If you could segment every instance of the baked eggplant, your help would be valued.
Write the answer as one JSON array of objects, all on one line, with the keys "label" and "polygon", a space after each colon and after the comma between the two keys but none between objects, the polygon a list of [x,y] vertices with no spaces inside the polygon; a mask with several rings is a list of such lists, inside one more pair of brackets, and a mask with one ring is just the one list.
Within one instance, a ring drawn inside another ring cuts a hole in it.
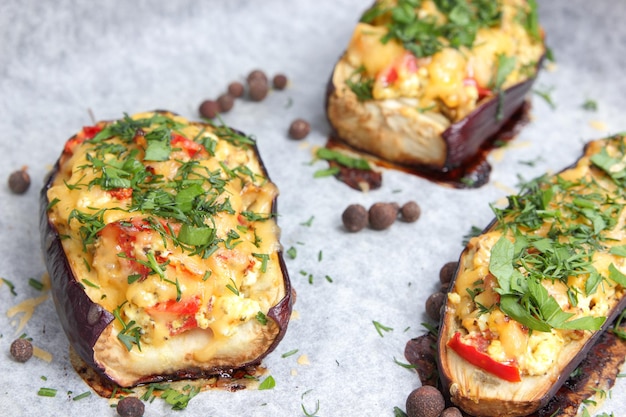
[{"label": "baked eggplant", "polygon": [[438,364],[443,387],[453,403],[473,416],[526,416],[545,405],[563,384],[614,319],[626,306],[626,235],[625,231],[626,137],[620,135],[588,143],[580,159],[572,166],[554,175],[545,175],[524,185],[519,195],[509,197],[508,207],[494,208],[495,220],[478,236],[471,238],[461,255],[445,304],[438,338]]},{"label": "baked eggplant", "polygon": [[61,324],[72,346],[84,361],[107,379],[123,387],[158,381],[229,374],[238,369],[257,364],[278,345],[286,330],[291,312],[291,287],[279,240],[280,230],[276,222],[277,187],[270,181],[253,139],[228,127],[191,121],[169,112],[160,111],[132,115],[86,127],[68,140],[41,192],[41,236],[46,265],[52,280],[52,293]]},{"label": "baked eggplant", "polygon": [[467,164],[476,157],[482,146],[505,126],[524,106],[545,52],[542,30],[538,24],[536,2],[523,0],[424,1],[402,0],[378,0],[361,16],[346,50],[334,67],[327,94],[326,111],[335,137],[353,147],[397,164],[434,172],[444,173]]}]

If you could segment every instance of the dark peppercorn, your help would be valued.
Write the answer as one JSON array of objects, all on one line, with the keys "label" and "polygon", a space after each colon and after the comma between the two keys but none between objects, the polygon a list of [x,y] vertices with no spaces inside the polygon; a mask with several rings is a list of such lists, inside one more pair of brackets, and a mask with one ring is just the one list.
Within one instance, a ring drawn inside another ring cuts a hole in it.
[{"label": "dark peppercorn", "polygon": [[252,101],[262,101],[267,95],[269,91],[269,87],[267,81],[259,78],[249,81],[248,87],[249,85],[249,96]]},{"label": "dark peppercorn", "polygon": [[227,93],[220,95],[217,100],[218,105],[221,112],[226,112],[230,111],[233,107],[235,98],[231,94]]},{"label": "dark peppercorn", "polygon": [[231,82],[228,86],[228,90],[227,90],[229,94],[236,98],[242,97],[244,93],[244,85],[240,82],[234,81],[236,82]]},{"label": "dark peppercorn", "polygon": [[20,170],[15,171],[10,174],[8,181],[8,185],[11,191],[16,194],[23,194],[27,191],[30,186],[31,180],[29,175],[25,167]]},{"label": "dark peppercorn", "polygon": [[145,410],[145,406],[142,401],[135,397],[125,397],[117,403],[117,412],[119,416],[124,417],[139,417],[143,416]]},{"label": "dark peppercorn", "polygon": [[266,84],[268,83],[268,79],[265,73],[261,70],[256,69],[252,71],[248,74],[247,79],[248,84],[252,83],[252,82],[257,80],[261,80]]},{"label": "dark peppercorn", "polygon": [[461,412],[458,408],[454,407],[451,407],[447,408],[441,413],[440,417],[463,417]]},{"label": "dark peppercorn", "polygon": [[18,338],[12,342],[10,348],[10,352],[12,356],[16,361],[21,362],[25,362],[31,358],[33,354],[33,347],[30,341],[26,339],[22,338]]},{"label": "dark peppercorn", "polygon": [[395,206],[391,203],[384,203],[380,202],[372,205],[369,210],[369,222],[371,227],[375,230],[382,230],[386,229],[392,225],[395,221],[398,213],[397,206]]},{"label": "dark peppercorn", "polygon": [[210,119],[215,118],[220,111],[220,107],[217,101],[213,100],[206,100],[201,103],[199,108],[199,112],[202,117]]},{"label": "dark peppercorn", "polygon": [[274,88],[278,90],[283,90],[287,85],[288,80],[286,76],[283,74],[278,74],[273,77],[272,83]]},{"label": "dark peppercorn", "polygon": [[400,209],[401,220],[408,222],[414,222],[418,220],[421,214],[421,210],[419,205],[413,201],[409,201],[403,205]]},{"label": "dark peppercorn", "polygon": [[441,319],[441,311],[442,307],[445,302],[446,298],[446,294],[441,292],[437,292],[429,296],[427,300],[425,306],[427,314],[431,319],[437,322]]},{"label": "dark peppercorn", "polygon": [[359,204],[350,204],[344,211],[342,215],[342,219],[344,227],[350,232],[357,232],[361,230],[367,226],[368,220],[368,213],[367,209],[363,206]]},{"label": "dark peppercorn", "polygon": [[406,403],[406,412],[408,417],[439,417],[445,406],[445,402],[442,394],[437,388],[428,385],[424,385],[411,392],[408,397]]},{"label": "dark peppercorn", "polygon": [[288,134],[291,139],[300,140],[305,138],[309,133],[311,128],[309,123],[303,119],[295,119],[291,124],[289,128]]},{"label": "dark peppercorn", "polygon": [[452,261],[445,264],[443,266],[440,270],[439,277],[440,283],[443,284],[449,284],[451,281],[458,266],[458,262],[456,262]]}]

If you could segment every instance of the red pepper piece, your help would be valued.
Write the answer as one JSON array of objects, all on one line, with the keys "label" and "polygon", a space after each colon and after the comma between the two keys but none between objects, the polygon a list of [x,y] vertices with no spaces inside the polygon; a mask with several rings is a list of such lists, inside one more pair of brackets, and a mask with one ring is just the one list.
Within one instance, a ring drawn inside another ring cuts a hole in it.
[{"label": "red pepper piece", "polygon": [[447,345],[466,361],[500,378],[510,382],[520,382],[521,380],[520,371],[516,366],[496,361],[487,354],[478,350],[475,346],[463,343],[461,340],[461,336],[460,332],[456,332],[450,340]]},{"label": "red pepper piece", "polygon": [[174,148],[181,148],[191,157],[201,154],[205,150],[204,146],[189,139],[179,134],[173,133],[171,141],[171,146]]}]

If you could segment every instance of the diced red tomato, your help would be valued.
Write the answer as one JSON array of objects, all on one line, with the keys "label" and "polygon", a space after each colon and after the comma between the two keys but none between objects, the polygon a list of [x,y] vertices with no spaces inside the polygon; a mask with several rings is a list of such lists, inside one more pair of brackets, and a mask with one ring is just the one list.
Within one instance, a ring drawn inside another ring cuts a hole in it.
[{"label": "diced red tomato", "polygon": [[470,363],[500,378],[510,382],[517,382],[521,381],[521,377],[519,369],[513,362],[509,363],[498,362],[486,353],[486,345],[488,345],[486,340],[478,345],[471,344],[467,344],[462,341],[460,332],[456,332],[450,340],[447,345],[461,357]]},{"label": "diced red tomato", "polygon": [[149,267],[137,262],[134,253],[134,245],[137,238],[137,234],[141,231],[145,231],[150,229],[149,225],[142,219],[133,219],[130,226],[119,222],[110,223],[103,228],[99,233],[102,238],[114,240],[125,255],[125,258],[120,261],[127,262],[132,272],[141,275],[142,280],[148,276],[151,270]]},{"label": "diced red tomato", "polygon": [[468,77],[463,80],[464,85],[467,86],[474,86],[477,90],[478,94],[478,98],[479,100],[485,97],[489,96],[493,94],[492,90],[486,88],[479,85],[475,78]]},{"label": "diced red tomato", "polygon": [[404,72],[410,74],[417,72],[419,67],[417,59],[413,54],[407,52],[397,59],[389,66],[381,71],[376,77],[386,86],[393,84],[398,80],[400,72]]},{"label": "diced red tomato", "polygon": [[102,130],[101,126],[95,125],[97,126],[87,126],[83,127],[82,131],[77,134],[71,138],[67,141],[64,147],[64,153],[71,155],[73,154],[73,149],[78,145],[85,141],[93,138]]},{"label": "diced red tomato", "polygon": [[164,302],[160,302],[145,310],[153,316],[162,315],[174,316],[176,318],[167,322],[167,326],[171,335],[175,335],[197,327],[197,320],[195,319],[195,315],[198,311],[200,306],[200,297],[195,297],[181,300],[177,302],[176,300],[169,300]]},{"label": "diced red tomato", "polygon": [[193,157],[206,152],[204,146],[189,139],[179,134],[173,133],[172,135],[171,144],[172,148],[181,148],[187,153],[189,157]]},{"label": "diced red tomato", "polygon": [[116,188],[118,189],[109,190],[108,192],[110,195],[118,200],[124,200],[132,197],[133,189],[131,188]]}]

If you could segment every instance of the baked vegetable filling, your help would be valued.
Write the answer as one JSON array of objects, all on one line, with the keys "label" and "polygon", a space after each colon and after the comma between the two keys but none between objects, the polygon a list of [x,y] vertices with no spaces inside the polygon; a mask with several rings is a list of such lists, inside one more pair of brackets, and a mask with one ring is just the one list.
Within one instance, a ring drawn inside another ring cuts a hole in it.
[{"label": "baked vegetable filling", "polygon": [[[615,316],[617,307],[626,294],[626,239],[625,226],[626,144],[624,137],[617,136],[602,141],[592,142],[576,165],[554,176],[544,176],[525,185],[520,195],[509,197],[509,205],[503,209],[495,208],[496,220],[486,232],[471,239],[461,262],[454,286],[448,297],[448,306],[453,312],[457,327],[447,345],[463,359],[500,378],[514,382],[525,376],[539,376],[547,374],[569,353],[570,346],[580,346],[602,327],[609,316]],[[507,372],[512,366],[516,372]]]},{"label": "baked vegetable filling", "polygon": [[535,75],[540,60],[545,51],[537,17],[537,6],[534,1],[510,0],[439,1],[435,0],[379,0],[363,14],[347,49],[346,59],[353,72],[346,82],[360,100],[411,99],[415,111],[442,113],[452,122],[463,119],[484,100],[491,98],[507,88]]},{"label": "baked vegetable filling", "polygon": [[256,360],[272,346],[284,323],[276,323],[270,311],[287,297],[288,285],[280,256],[279,230],[275,220],[274,203],[279,191],[268,177],[258,157],[253,139],[225,127],[191,122],[170,113],[156,112],[139,114],[85,128],[68,141],[59,162],[59,170],[47,192],[49,221],[59,234],[71,271],[90,299],[115,316],[111,326],[101,334],[93,348],[95,362],[114,380],[123,385],[130,385],[150,375],[168,375],[182,370],[198,368],[208,370],[224,366],[235,368]]}]

